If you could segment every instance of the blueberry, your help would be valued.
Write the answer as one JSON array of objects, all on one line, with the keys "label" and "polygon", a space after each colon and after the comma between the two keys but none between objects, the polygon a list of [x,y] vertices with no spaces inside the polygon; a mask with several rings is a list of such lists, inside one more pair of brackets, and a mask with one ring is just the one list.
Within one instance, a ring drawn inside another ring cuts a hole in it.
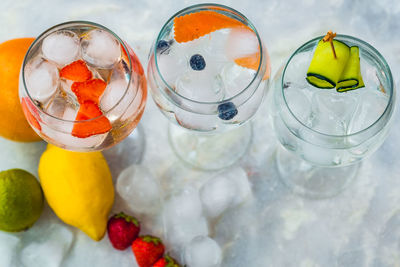
[{"label": "blueberry", "polygon": [[235,117],[238,113],[238,109],[237,111],[235,104],[231,102],[225,102],[227,103],[223,103],[218,106],[218,117],[223,120],[230,120]]},{"label": "blueberry", "polygon": [[164,40],[160,40],[157,44],[157,51],[161,53],[165,52],[169,47],[170,46],[168,42]]},{"label": "blueberry", "polygon": [[204,69],[206,65],[206,63],[203,57],[199,54],[194,54],[190,59],[190,65],[193,70],[199,71]]}]

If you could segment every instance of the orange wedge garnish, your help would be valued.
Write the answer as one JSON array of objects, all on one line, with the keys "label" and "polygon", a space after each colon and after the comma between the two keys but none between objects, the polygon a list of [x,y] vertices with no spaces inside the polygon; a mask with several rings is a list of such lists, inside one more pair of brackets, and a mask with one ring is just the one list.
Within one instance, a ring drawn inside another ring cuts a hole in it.
[{"label": "orange wedge garnish", "polygon": [[175,40],[179,43],[191,41],[210,33],[218,30],[226,28],[243,27],[248,28],[246,25],[239,21],[214,11],[200,11],[200,12],[188,14],[178,17],[174,18],[174,26]]},{"label": "orange wedge garnish", "polygon": [[[242,67],[252,69],[256,71],[257,71],[260,63],[260,53],[258,52],[255,53],[251,55],[235,59],[234,62],[238,65]],[[268,64],[264,75],[263,80],[267,80],[269,78],[270,74],[270,65]]]}]

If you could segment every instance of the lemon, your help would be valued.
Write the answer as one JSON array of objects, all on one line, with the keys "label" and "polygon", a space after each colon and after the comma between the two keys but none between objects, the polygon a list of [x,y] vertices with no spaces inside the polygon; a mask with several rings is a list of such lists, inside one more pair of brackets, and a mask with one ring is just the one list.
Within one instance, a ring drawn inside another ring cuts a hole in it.
[{"label": "lemon", "polygon": [[93,152],[85,153],[68,151],[49,144],[46,150],[41,157],[38,170],[40,179],[45,196],[49,205],[60,219],[66,223],[80,229],[90,237],[96,241],[101,240],[105,234],[107,224],[108,216],[114,201],[114,189],[111,174],[108,165],[101,152]]},{"label": "lemon", "polygon": [[32,226],[40,216],[42,212],[44,202],[43,193],[39,183],[33,175],[21,169],[13,169],[0,172],[0,230],[11,232],[15,232],[25,230]]}]

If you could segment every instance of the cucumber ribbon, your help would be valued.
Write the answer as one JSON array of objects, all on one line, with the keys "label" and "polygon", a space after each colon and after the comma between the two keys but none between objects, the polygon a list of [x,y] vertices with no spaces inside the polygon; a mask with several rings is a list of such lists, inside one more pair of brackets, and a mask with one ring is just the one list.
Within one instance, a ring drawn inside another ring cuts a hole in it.
[{"label": "cucumber ribbon", "polygon": [[[320,40],[316,48],[308,70],[306,80],[312,85],[318,88],[327,89],[335,88],[339,92],[344,92],[364,87],[364,83],[362,79],[360,67],[359,48],[356,46],[350,47],[346,44],[340,41],[332,39],[327,42],[325,38]],[[334,52],[332,57],[332,51]]]}]

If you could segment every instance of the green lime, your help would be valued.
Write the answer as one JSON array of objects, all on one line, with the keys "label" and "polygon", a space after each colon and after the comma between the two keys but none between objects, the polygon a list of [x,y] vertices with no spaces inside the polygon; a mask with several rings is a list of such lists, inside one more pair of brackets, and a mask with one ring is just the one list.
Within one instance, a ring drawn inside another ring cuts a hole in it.
[{"label": "green lime", "polygon": [[36,178],[30,173],[20,169],[12,169],[10,170],[0,172],[0,230],[11,232],[15,232],[25,230],[32,226],[35,223],[42,213],[44,201],[43,193],[40,185]]}]

